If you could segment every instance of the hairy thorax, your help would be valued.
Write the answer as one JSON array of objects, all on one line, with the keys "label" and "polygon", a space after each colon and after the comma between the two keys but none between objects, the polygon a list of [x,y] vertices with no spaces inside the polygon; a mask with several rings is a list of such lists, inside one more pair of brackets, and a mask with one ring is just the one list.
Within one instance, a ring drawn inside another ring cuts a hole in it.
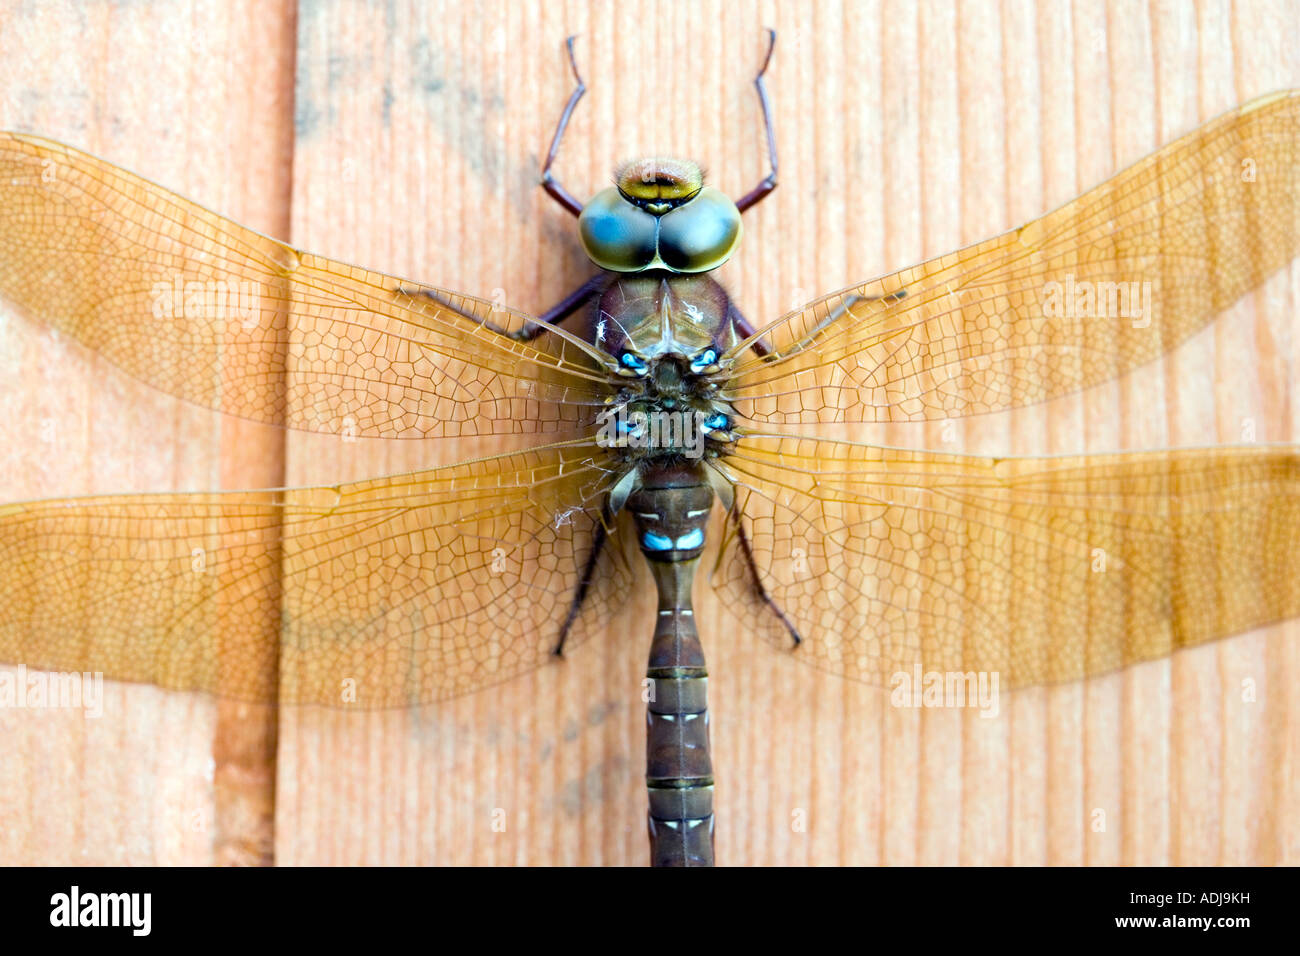
[{"label": "hairy thorax", "polygon": [[601,417],[599,438],[604,446],[616,449],[631,466],[649,467],[716,456],[732,439],[733,411],[723,395],[723,387],[730,376],[730,362],[723,357],[736,343],[728,296],[720,285],[707,276],[686,276],[650,272],[617,278],[603,293],[591,317],[591,341],[614,358],[617,365],[615,392]]}]

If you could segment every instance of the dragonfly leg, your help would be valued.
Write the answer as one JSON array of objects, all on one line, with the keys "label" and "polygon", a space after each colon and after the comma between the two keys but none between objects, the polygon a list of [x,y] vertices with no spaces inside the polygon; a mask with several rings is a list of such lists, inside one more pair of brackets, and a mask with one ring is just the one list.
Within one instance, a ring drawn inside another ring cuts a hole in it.
[{"label": "dragonfly leg", "polygon": [[457,314],[479,323],[492,331],[519,341],[532,341],[547,331],[550,325],[569,316],[593,296],[603,291],[609,280],[605,274],[599,274],[589,279],[553,307],[544,312],[524,328],[511,333],[487,319],[483,319],[459,307],[433,290],[398,288],[399,293],[427,298]]},{"label": "dragonfly leg", "polygon": [[605,520],[598,521],[594,533],[591,552],[585,564],[569,610],[561,629],[559,640],[553,653],[557,657],[561,656],[566,638],[582,607],[594,576],[596,564],[608,537]]},{"label": "dragonfly leg", "polygon": [[[810,346],[820,333],[840,319],[847,310],[859,302],[882,302],[888,304],[892,304],[901,300],[907,296],[906,288],[898,291],[881,296],[868,296],[852,295],[847,297],[835,307],[811,330],[802,337],[793,347],[783,354],[792,354]],[[778,358],[783,356],[772,354],[770,358]]]},{"label": "dragonfly leg", "polygon": [[[757,330],[733,303],[729,303],[729,316],[732,326],[742,340],[754,335]],[[755,340],[750,346],[754,353],[760,357],[765,359],[772,351],[765,341],[760,338]]]},{"label": "dragonfly leg", "polygon": [[558,154],[561,141],[575,107],[587,90],[579,72],[574,55],[573,44],[577,36],[570,36],[566,40],[569,63],[577,85],[571,94],[555,130],[541,174],[541,183],[546,192],[565,209],[577,217],[584,205],[570,194],[560,182],[553,177],[551,168]]},{"label": "dragonfly leg", "polygon": [[770,172],[756,187],[736,202],[737,207],[742,213],[762,200],[776,188],[778,167],[776,144],[772,120],[770,104],[765,85],[764,79],[773,51],[776,39],[776,31],[769,28],[769,47],[763,63],[754,81],[761,107],[767,143]]},{"label": "dragonfly leg", "polygon": [[753,553],[738,510],[733,509],[731,515],[735,523],[742,552],[752,576],[754,587],[760,597],[776,615],[793,639],[795,648],[802,643],[802,639],[795,627],[778,604],[767,592],[763,585]]},{"label": "dragonfly leg", "polygon": [[530,341],[547,331],[549,326],[566,318],[593,297],[603,292],[608,285],[610,280],[606,274],[600,273],[592,277],[550,309],[538,316],[538,322],[527,326],[514,335],[524,341]]}]

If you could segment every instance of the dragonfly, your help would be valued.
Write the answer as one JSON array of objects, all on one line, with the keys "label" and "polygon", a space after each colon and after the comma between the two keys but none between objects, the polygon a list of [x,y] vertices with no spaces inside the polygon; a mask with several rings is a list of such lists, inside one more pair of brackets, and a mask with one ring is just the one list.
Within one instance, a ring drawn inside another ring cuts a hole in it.
[{"label": "dragonfly", "polygon": [[711,512],[726,515],[711,583],[746,631],[843,678],[885,686],[899,673],[998,673],[1005,688],[1085,678],[1300,614],[1300,448],[1263,445],[1035,459],[977,457],[832,440],[796,430],[811,425],[943,421],[1034,404],[1112,379],[1170,351],[1299,253],[1300,93],[1266,95],[1204,126],[1058,210],[998,238],[823,297],[767,324],[752,324],[712,277],[741,240],[741,216],[777,187],[777,144],[764,82],[775,35],[755,83],[766,135],[770,174],[735,202],[708,186],[694,163],[655,157],[620,167],[615,186],[582,203],[552,173],[568,122],[586,89],[568,43],[574,82],[542,168],[542,187],[572,215],[596,275],[536,318],[479,298],[332,261],[251,231],[102,160],[35,136],[0,135],[0,295],[152,387],[228,415],[315,433],[410,439],[496,435],[543,436],[545,445],[421,472],[316,488],[79,498],[0,505],[0,660],[259,702],[351,708],[411,707],[474,692],[543,665],[611,629],[644,561],[659,594],[646,679],[648,827],[653,864],[709,865],[715,853],[706,669],[691,598]]}]

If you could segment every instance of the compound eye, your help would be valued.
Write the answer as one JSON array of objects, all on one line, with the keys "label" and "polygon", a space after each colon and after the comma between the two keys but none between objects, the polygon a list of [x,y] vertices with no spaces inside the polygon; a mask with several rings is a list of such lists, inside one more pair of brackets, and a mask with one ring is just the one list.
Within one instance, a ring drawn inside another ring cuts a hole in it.
[{"label": "compound eye", "polygon": [[662,217],[659,235],[658,250],[660,258],[670,270],[681,273],[698,273],[712,270],[720,266],[730,257],[741,236],[741,218],[737,207],[726,195],[711,187],[705,187],[692,199]]},{"label": "compound eye", "polygon": [[583,209],[579,217],[579,230],[581,242],[590,259],[599,267],[610,271],[627,273],[641,271],[655,260],[658,225],[657,218],[624,198],[616,188],[609,188],[597,194]]},{"label": "compound eye", "polygon": [[619,361],[622,366],[638,374],[644,374],[647,370],[648,366],[645,360],[631,352],[625,351],[620,356]]},{"label": "compound eye", "polygon": [[716,364],[718,357],[716,349],[709,347],[690,361],[690,368],[693,373],[701,373],[706,369]]}]

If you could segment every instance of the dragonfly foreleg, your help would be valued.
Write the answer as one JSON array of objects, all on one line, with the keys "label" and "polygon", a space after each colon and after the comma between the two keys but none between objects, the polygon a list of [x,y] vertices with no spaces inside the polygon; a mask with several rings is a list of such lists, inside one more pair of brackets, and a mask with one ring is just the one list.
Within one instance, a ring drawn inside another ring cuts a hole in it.
[{"label": "dragonfly foreleg", "polygon": [[399,293],[427,298],[445,308],[482,325],[492,331],[518,341],[531,341],[548,331],[550,325],[565,319],[591,298],[603,291],[609,280],[604,274],[598,274],[589,279],[557,304],[540,315],[521,329],[511,332],[491,321],[473,314],[457,306],[433,290],[398,288]]},{"label": "dragonfly foreleg", "polygon": [[530,324],[514,335],[524,341],[529,341],[544,333],[550,325],[560,321],[572,314],[592,297],[604,292],[610,281],[609,277],[603,273],[598,273],[590,278],[581,286],[556,305],[539,316],[537,323]]},{"label": "dragonfly foreleg", "polygon": [[566,39],[566,46],[570,65],[577,85],[571,94],[555,130],[541,174],[541,183],[546,192],[565,209],[577,217],[584,205],[570,194],[560,182],[553,177],[550,170],[558,154],[561,141],[575,107],[586,91],[585,84],[579,73],[574,55],[573,46],[576,36],[571,36]]},{"label": "dragonfly foreleg", "polygon": [[739,511],[734,509],[730,514],[735,524],[742,553],[751,574],[754,587],[759,596],[775,614],[792,637],[795,647],[802,643],[802,639],[797,630],[781,608],[769,594],[763,585],[753,554],[752,549],[744,528]]},{"label": "dragonfly foreleg", "polygon": [[812,344],[821,333],[836,322],[854,305],[861,302],[881,302],[892,305],[906,297],[908,290],[904,289],[881,296],[868,296],[852,295],[847,297],[835,307],[811,330],[802,337],[789,349],[779,354],[770,353],[770,360],[798,352]]},{"label": "dragonfly foreleg", "polygon": [[597,524],[594,532],[591,551],[585,564],[569,610],[560,632],[560,636],[554,651],[555,656],[562,656],[562,651],[567,635],[581,610],[593,579],[597,562],[607,540],[606,515]]},{"label": "dragonfly foreleg", "polygon": [[[906,289],[881,296],[850,296],[836,306],[810,331],[800,338],[793,347],[781,353],[775,352],[767,342],[760,338],[753,341],[749,346],[756,355],[765,360],[771,361],[799,351],[810,345],[825,330],[841,318],[850,307],[857,303],[876,301],[892,304],[904,298],[907,294]],[[730,318],[733,327],[742,340],[746,339],[756,334],[757,330],[734,304],[729,304]]]},{"label": "dragonfly foreleg", "polygon": [[742,213],[762,200],[776,188],[778,167],[776,144],[771,114],[770,104],[765,85],[764,79],[774,48],[776,37],[775,30],[769,28],[769,47],[763,63],[754,81],[761,107],[767,144],[770,172],[756,187],[737,201],[736,206]]},{"label": "dragonfly foreleg", "polygon": [[[733,303],[728,303],[729,318],[733,328],[743,341],[757,333],[755,328]],[[750,346],[754,353],[764,359],[771,354],[771,349],[762,338],[753,340]]]}]

